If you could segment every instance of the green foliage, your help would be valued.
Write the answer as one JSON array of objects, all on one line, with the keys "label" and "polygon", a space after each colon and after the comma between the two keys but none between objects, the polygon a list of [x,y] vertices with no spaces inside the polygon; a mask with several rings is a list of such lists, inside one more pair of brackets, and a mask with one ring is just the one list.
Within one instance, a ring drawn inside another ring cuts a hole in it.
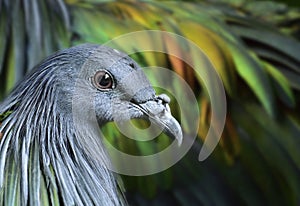
[{"label": "green foliage", "polygon": [[8,111],[2,114],[0,114],[0,122],[1,122],[12,113],[12,111]]},{"label": "green foliage", "polygon": [[[300,59],[299,26],[300,12],[285,5],[269,1],[262,2],[242,0],[196,1],[185,2],[155,1],[118,1],[84,0],[49,1],[41,0],[30,4],[25,1],[9,1],[0,3],[0,87],[1,99],[23,75],[43,58],[58,49],[85,42],[102,44],[120,35],[139,30],[161,30],[176,33],[194,42],[203,50],[214,65],[224,84],[228,100],[228,112],[225,128],[220,144],[209,159],[201,163],[197,161],[198,152],[210,124],[211,111],[209,98],[201,80],[185,63],[170,55],[150,52],[139,53],[132,56],[140,64],[144,66],[158,65],[172,69],[185,79],[194,90],[201,111],[199,137],[193,148],[186,157],[173,167],[159,174],[142,177],[122,176],[130,203],[143,205],[152,200],[149,204],[158,205],[165,203],[187,205],[199,203],[205,205],[298,205],[300,197],[300,156],[299,152],[300,140],[299,98],[300,82]],[[121,135],[112,123],[102,129],[108,143],[129,154],[138,155],[149,155],[162,150],[170,144],[171,140],[162,135],[154,141],[146,142],[136,142]],[[164,38],[153,41],[150,35],[148,39],[136,39],[137,44],[148,44],[154,48],[163,45],[170,51],[179,49],[177,43]],[[185,53],[199,66],[205,66],[187,47]],[[176,117],[180,117],[178,105],[174,102],[171,109]],[[122,45],[113,45],[117,48],[126,52],[133,48],[127,48]],[[183,89],[175,85],[176,92],[181,93]],[[15,188],[12,188],[8,197],[12,197]],[[148,70],[150,80],[155,81]],[[16,176],[9,184],[13,185]],[[4,118],[6,114],[2,114],[0,121]],[[146,123],[137,123],[142,126]]]},{"label": "green foliage", "polygon": [[44,58],[56,50],[70,46],[70,22],[68,13],[65,5],[61,0],[55,1],[34,1],[30,3],[26,1],[13,0],[8,2],[1,1],[0,10],[1,17],[0,20],[0,33],[1,37],[0,44],[0,78],[2,83],[0,86],[0,97],[9,92],[15,84],[21,80],[24,75]]}]

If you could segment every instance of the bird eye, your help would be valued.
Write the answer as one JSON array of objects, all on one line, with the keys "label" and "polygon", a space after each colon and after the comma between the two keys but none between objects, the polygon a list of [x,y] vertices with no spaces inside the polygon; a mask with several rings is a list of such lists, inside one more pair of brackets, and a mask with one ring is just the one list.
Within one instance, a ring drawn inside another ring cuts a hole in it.
[{"label": "bird eye", "polygon": [[98,71],[94,76],[93,82],[95,87],[99,89],[100,90],[106,90],[113,89],[114,87],[114,82],[112,77],[111,74],[105,71]]}]

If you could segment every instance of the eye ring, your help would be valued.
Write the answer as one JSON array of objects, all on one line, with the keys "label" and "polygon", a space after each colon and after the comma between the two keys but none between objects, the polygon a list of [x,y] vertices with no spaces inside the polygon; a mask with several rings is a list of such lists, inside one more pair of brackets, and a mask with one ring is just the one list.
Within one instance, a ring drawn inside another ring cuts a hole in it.
[{"label": "eye ring", "polygon": [[107,91],[115,88],[115,85],[114,80],[111,74],[105,70],[100,70],[99,72],[98,70],[92,78],[92,82],[94,86],[98,89],[102,91]]}]

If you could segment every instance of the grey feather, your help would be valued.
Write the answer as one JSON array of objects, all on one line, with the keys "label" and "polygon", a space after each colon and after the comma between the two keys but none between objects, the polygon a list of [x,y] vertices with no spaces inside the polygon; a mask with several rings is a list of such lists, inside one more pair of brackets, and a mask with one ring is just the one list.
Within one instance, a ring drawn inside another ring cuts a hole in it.
[{"label": "grey feather", "polygon": [[[118,189],[114,175],[109,169],[110,162],[102,142],[98,127],[108,122],[121,119],[142,118],[148,115],[157,114],[160,118],[163,114],[167,114],[167,121],[157,121],[162,127],[166,127],[174,136],[178,136],[180,142],[182,135],[179,125],[169,113],[167,102],[156,96],[154,91],[147,79],[136,63],[124,54],[110,48],[96,45],[85,44],[61,51],[46,59],[31,72],[12,92],[0,105],[0,115],[11,110],[11,114],[2,121],[0,131],[3,135],[0,144],[0,204],[12,204],[16,201],[22,205],[121,205],[126,204],[122,194]],[[109,90],[100,90],[92,80],[97,72],[104,70],[110,74],[116,87]],[[10,176],[15,178],[10,181]]]},{"label": "grey feather", "polygon": [[[114,181],[113,174],[100,164],[96,162],[85,152],[76,135],[71,115],[66,115],[64,109],[69,110],[71,109],[66,107],[67,103],[63,106],[60,105],[59,99],[65,99],[65,97],[59,95],[67,95],[64,80],[64,74],[68,78],[75,80],[79,71],[69,69],[72,68],[78,68],[78,65],[83,64],[86,57],[86,50],[96,46],[86,45],[82,47],[78,47],[57,53],[40,64],[10,95],[0,106],[0,113],[10,110],[14,111],[3,123],[0,130],[3,134],[0,147],[1,154],[0,169],[5,172],[0,174],[0,182],[1,190],[6,190],[9,186],[4,187],[4,180],[8,174],[12,159],[14,159],[15,165],[19,169],[15,169],[15,174],[20,176],[20,182],[18,186],[22,205],[42,205],[40,202],[40,185],[43,177],[47,180],[48,188],[54,188],[51,190],[58,190],[61,194],[60,201],[66,205],[112,205],[118,205],[122,204]],[[71,91],[73,87],[69,84],[67,90]],[[102,157],[107,159],[104,149]],[[2,196],[7,192],[1,192]],[[75,63],[72,59],[78,60]],[[52,203],[53,199],[49,197]],[[13,198],[12,194],[9,198]]]}]

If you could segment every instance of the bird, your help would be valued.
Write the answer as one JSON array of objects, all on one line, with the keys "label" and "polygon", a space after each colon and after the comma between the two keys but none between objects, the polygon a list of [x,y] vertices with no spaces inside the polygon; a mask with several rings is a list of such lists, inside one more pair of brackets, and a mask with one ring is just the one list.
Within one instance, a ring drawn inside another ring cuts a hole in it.
[{"label": "bird", "polygon": [[[177,164],[165,171],[154,175],[134,176],[121,175],[127,201],[133,205],[176,205],[299,205],[300,178],[299,143],[300,130],[299,117],[300,66],[299,55],[300,51],[299,2],[285,1],[214,0],[144,1],[133,0],[123,1],[58,0],[54,1],[43,0],[30,2],[25,0],[0,1],[0,99],[3,99],[33,66],[55,51],[85,42],[103,44],[122,35],[137,31],[152,30],[165,31],[177,34],[193,42],[203,50],[214,65],[223,82],[226,91],[227,111],[225,129],[218,145],[209,158],[202,162],[196,161],[200,150],[196,146]],[[197,98],[201,116],[196,144],[202,144],[210,123],[211,112],[210,101],[202,81],[188,66],[171,55],[159,53],[142,52],[131,57],[142,66],[156,66],[168,68],[180,75],[190,86]],[[109,123],[103,129],[108,133],[111,141],[131,154],[147,154],[165,146],[166,138],[152,145],[136,144],[129,140],[120,138],[121,134]],[[147,38],[136,36],[131,47],[118,44],[114,48],[124,52],[137,51],[139,45],[177,50],[182,45],[167,39],[161,38],[153,39],[150,34]],[[201,70],[202,60],[193,54],[191,49],[185,47],[183,54],[189,57]],[[170,104],[173,116],[180,116],[178,106]],[[182,93],[181,88],[175,85],[177,93]],[[189,105],[188,99],[184,100]]]},{"label": "bird", "polygon": [[0,156],[0,205],[125,205],[126,201],[116,180],[116,175],[109,168],[110,161],[101,139],[99,128],[110,121],[126,121],[134,118],[151,119],[155,124],[180,143],[182,139],[182,133],[180,125],[170,112],[169,107],[170,100],[166,94],[157,95],[147,78],[138,64],[124,53],[105,46],[92,44],[82,44],[57,52],[44,60],[33,69],[12,91],[0,106],[1,121]]}]

